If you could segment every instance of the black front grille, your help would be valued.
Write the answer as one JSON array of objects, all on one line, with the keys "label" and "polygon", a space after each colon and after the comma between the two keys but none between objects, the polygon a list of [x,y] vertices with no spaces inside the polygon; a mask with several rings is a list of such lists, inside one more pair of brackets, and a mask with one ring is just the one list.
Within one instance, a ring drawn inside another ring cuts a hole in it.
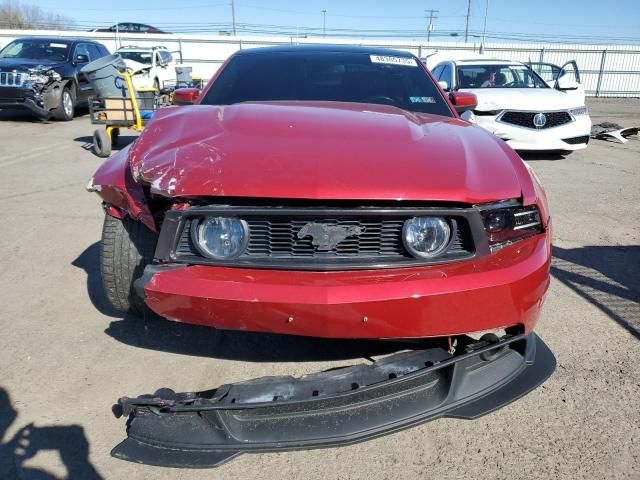
[{"label": "black front grille", "polygon": [[581,136],[563,139],[564,142],[572,145],[581,144],[587,144],[589,140],[589,135],[584,135],[586,136]]},{"label": "black front grille", "polygon": [[[353,266],[406,263],[430,263],[427,259],[415,259],[405,248],[402,239],[402,232],[405,221],[413,216],[394,215],[374,216],[369,215],[358,218],[351,216],[306,216],[284,217],[280,215],[244,216],[238,215],[248,222],[250,234],[246,250],[241,256],[231,262],[242,265],[272,266],[285,268],[290,265],[316,267],[334,265]],[[452,228],[452,238],[446,251],[432,262],[452,261],[473,257],[475,250],[469,224],[465,216],[446,216]],[[298,233],[306,224],[314,222],[332,226],[353,227],[360,227],[360,233],[346,238],[337,244],[335,248],[323,250],[313,245],[311,237],[298,238]],[[174,260],[196,263],[220,263],[202,256],[193,243],[191,233],[191,218],[183,221],[174,250]]]},{"label": "black front grille", "polygon": [[[539,129],[543,129],[555,127],[571,122],[572,118],[568,112],[560,111],[561,112],[534,112],[512,111],[506,111],[500,118],[501,122],[507,123],[528,128]],[[542,113],[547,118],[543,127],[537,127],[534,123],[534,118],[538,113]]]}]

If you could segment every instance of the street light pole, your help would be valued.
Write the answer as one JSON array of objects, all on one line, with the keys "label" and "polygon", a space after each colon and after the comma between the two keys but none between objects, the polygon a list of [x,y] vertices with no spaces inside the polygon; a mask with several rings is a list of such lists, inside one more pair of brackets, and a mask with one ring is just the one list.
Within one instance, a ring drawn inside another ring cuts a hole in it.
[{"label": "street light pole", "polygon": [[321,11],[323,14],[323,38],[326,38],[326,15],[327,11],[328,10],[324,9]]}]

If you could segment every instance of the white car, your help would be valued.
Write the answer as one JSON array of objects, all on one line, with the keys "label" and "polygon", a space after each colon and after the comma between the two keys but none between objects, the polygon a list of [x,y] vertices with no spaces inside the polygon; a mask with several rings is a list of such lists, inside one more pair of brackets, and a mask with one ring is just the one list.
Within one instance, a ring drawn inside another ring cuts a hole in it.
[{"label": "white car", "polygon": [[170,52],[164,47],[142,47],[127,46],[119,48],[115,53],[120,55],[127,66],[134,71],[133,82],[136,89],[155,89],[159,91],[169,85],[175,85],[176,81],[176,77],[175,62]]},{"label": "white car", "polygon": [[523,151],[558,151],[566,153],[587,147],[591,123],[584,100],[584,91],[577,82],[568,75],[562,75],[554,81],[556,88],[552,88],[528,66],[518,62],[478,58],[470,60],[451,60],[441,61],[431,71],[445,91],[456,90],[472,92],[477,96],[478,104],[472,113],[476,123],[506,141],[513,149]]}]

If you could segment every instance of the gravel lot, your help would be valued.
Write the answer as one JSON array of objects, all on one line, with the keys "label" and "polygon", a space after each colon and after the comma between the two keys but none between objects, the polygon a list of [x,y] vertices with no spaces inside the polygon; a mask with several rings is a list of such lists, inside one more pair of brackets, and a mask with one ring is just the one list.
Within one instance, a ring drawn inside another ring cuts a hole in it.
[{"label": "gravel lot", "polygon": [[[379,343],[326,341],[219,331],[152,320],[147,323],[119,315],[107,306],[100,290],[98,258],[102,213],[97,196],[85,192],[84,186],[101,161],[88,150],[92,128],[86,115],[68,123],[43,124],[18,114],[0,111],[0,225],[0,299],[0,478],[148,479],[153,478],[298,478],[313,479],[344,478],[543,478],[640,478],[640,140],[636,137],[624,145],[594,140],[587,149],[564,158],[536,157],[527,159],[547,187],[553,217],[555,243],[552,284],[538,332],[558,357],[558,370],[547,383],[516,403],[476,421],[445,419],[355,446],[321,450],[242,456],[218,469],[207,471],[165,470],[111,459],[109,450],[125,436],[125,421],[113,418],[109,407],[119,396],[152,392],[163,385],[179,390],[205,389],[224,383],[265,375],[300,374],[345,364],[381,350]],[[592,100],[589,105],[594,123],[606,120],[630,126],[640,126],[640,100]]]}]

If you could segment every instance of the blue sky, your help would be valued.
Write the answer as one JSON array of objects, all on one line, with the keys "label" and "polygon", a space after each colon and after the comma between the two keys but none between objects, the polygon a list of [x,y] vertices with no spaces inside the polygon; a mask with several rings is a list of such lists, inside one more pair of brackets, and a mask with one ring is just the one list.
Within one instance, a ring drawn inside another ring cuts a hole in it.
[{"label": "blue sky", "polygon": [[[326,19],[328,32],[334,29],[414,31],[408,35],[418,37],[426,28],[425,9],[439,10],[434,21],[435,35],[464,29],[467,0],[377,0],[308,0],[304,1],[284,0],[236,0],[236,20],[239,24],[284,25],[291,26],[290,30],[312,28],[321,34],[323,9],[327,10]],[[561,40],[567,35],[603,37],[597,43],[607,43],[606,38],[630,37],[636,40],[626,42],[622,40],[613,43],[640,43],[640,11],[638,0],[540,0],[532,1],[510,0],[489,0],[487,31],[496,36],[524,35],[547,36],[551,39]],[[66,15],[76,20],[79,27],[92,23],[109,24],[119,21],[134,21],[179,29],[202,28],[202,24],[231,23],[230,0],[191,0],[189,4],[178,0],[161,0],[134,2],[122,0],[103,2],[92,0],[66,0],[64,4],[57,0],[40,0],[34,3],[45,9]],[[486,0],[472,0],[470,29],[477,32],[482,31]],[[217,26],[205,27],[214,32]]]}]

